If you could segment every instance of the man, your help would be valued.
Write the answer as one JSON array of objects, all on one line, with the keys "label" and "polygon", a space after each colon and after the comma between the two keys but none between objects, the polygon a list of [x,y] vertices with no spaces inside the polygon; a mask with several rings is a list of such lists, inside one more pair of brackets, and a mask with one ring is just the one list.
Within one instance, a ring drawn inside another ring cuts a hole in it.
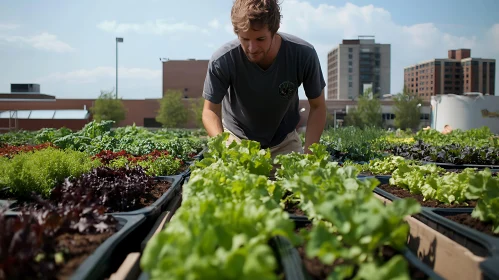
[{"label": "man", "polygon": [[[311,44],[295,36],[278,32],[281,17],[280,8],[276,0],[235,0],[231,13],[231,19],[234,31],[238,38],[223,45],[212,56],[209,63],[203,93],[205,100],[202,117],[203,123],[209,136],[216,136],[225,131],[230,133],[229,142],[248,139],[260,142],[262,148],[269,148],[272,156],[293,152],[310,153],[309,145],[319,142],[326,120],[326,108],[324,98],[325,83],[316,51]],[[300,120],[298,88],[302,83],[310,106],[304,149],[296,127]]]}]

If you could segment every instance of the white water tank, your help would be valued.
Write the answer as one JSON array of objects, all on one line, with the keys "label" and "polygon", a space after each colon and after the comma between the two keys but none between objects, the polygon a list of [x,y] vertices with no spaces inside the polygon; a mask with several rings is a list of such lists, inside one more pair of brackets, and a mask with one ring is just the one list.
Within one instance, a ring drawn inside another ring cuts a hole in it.
[{"label": "white water tank", "polygon": [[432,113],[431,114],[431,127],[439,131],[443,131],[444,127],[448,125],[453,129],[467,130],[487,126],[494,134],[499,134],[499,96],[484,95],[480,93],[468,93],[464,95],[459,95],[449,94],[433,96],[431,100]]}]

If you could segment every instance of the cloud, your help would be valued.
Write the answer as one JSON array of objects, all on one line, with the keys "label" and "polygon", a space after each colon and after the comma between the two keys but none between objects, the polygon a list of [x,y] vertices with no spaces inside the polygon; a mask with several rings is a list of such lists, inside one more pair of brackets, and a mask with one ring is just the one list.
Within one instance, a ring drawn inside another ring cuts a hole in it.
[{"label": "cloud", "polygon": [[47,33],[40,33],[42,34],[32,36],[28,36],[0,35],[0,41],[11,43],[16,43],[22,45],[28,45],[32,47],[40,50],[57,52],[61,53],[66,52],[71,52],[75,50],[68,44],[58,39],[56,35],[51,34]]},{"label": "cloud", "polygon": [[[102,79],[116,78],[116,68],[103,66],[90,69],[82,69],[69,72],[57,72],[38,79],[37,82],[62,82],[76,84],[81,84],[94,83]],[[161,70],[156,70],[144,68],[134,68],[118,67],[118,73],[119,79],[134,80],[156,80],[161,78]]]},{"label": "cloud", "polygon": [[209,26],[214,29],[218,29],[220,26],[220,22],[216,19],[214,19],[208,23]]},{"label": "cloud", "polygon": [[134,32],[140,34],[145,34],[164,35],[182,32],[195,32],[208,33],[207,29],[183,22],[171,22],[168,20],[160,19],[152,21],[147,21],[143,23],[118,23],[115,21],[103,21],[97,25],[98,28],[107,32],[120,33],[125,33]]},{"label": "cloud", "polygon": [[[472,48],[472,56],[493,58],[499,55],[499,24],[494,25],[484,36],[457,36],[453,34],[444,32],[433,23],[422,23],[406,26],[394,22],[389,11],[372,5],[360,6],[348,3],[343,6],[336,6],[325,4],[313,5],[306,1],[292,0],[283,1],[282,8],[283,19],[280,31],[296,35],[312,43],[316,48],[320,59],[324,77],[327,81],[327,53],[345,39],[357,39],[359,35],[374,35],[377,43],[391,44],[391,93],[401,92],[403,84],[403,67],[434,58],[446,58],[448,49],[463,48]],[[231,26],[226,24],[225,28],[229,32]]]},{"label": "cloud", "polygon": [[0,22],[0,30],[11,30],[18,29],[20,26],[16,24],[1,24]]},{"label": "cloud", "polygon": [[225,24],[224,27],[225,30],[228,34],[233,35],[234,35],[234,31],[233,26],[230,22],[229,24]]},{"label": "cloud", "polygon": [[212,43],[206,43],[205,46],[211,49],[215,49],[216,47],[216,45]]}]

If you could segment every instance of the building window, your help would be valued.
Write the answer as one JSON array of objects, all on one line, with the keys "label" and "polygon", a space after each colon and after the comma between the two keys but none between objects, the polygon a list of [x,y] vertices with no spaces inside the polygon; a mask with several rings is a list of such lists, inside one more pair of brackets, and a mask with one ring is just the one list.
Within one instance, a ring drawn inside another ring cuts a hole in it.
[{"label": "building window", "polygon": [[353,55],[351,54],[349,54],[349,59],[352,59],[353,57]]},{"label": "building window", "polygon": [[349,82],[349,87],[353,87],[353,82]]},{"label": "building window", "polygon": [[349,75],[349,81],[352,81],[352,75]]},{"label": "building window", "polygon": [[353,64],[353,62],[351,61],[349,61],[349,66],[352,66]]},{"label": "building window", "polygon": [[353,52],[353,48],[349,48],[349,52],[352,53]]},{"label": "building window", "polygon": [[353,71],[353,69],[351,68],[349,68],[349,73],[352,73]]}]

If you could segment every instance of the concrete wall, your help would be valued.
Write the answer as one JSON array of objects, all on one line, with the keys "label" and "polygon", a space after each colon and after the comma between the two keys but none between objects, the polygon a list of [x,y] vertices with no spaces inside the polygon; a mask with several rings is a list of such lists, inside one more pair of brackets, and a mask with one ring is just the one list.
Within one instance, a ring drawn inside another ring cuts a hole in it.
[{"label": "concrete wall", "polygon": [[472,96],[450,95],[440,95],[432,97],[432,108],[434,117],[433,118],[432,128],[441,131],[443,130],[445,125],[449,125],[454,129],[458,129],[467,130],[484,126],[488,126],[493,133],[499,134],[499,96]]}]

